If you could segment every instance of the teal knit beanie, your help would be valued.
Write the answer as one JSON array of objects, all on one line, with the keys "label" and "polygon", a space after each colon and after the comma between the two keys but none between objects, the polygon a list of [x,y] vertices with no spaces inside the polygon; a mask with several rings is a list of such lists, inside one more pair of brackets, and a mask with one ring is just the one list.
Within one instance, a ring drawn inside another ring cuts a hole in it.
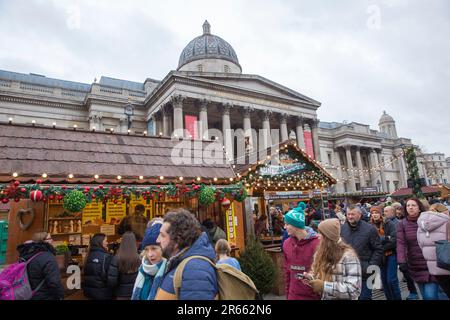
[{"label": "teal knit beanie", "polygon": [[300,202],[297,207],[289,211],[284,217],[285,223],[293,226],[300,229],[305,229],[305,216],[304,209],[306,208],[306,204],[304,202]]}]

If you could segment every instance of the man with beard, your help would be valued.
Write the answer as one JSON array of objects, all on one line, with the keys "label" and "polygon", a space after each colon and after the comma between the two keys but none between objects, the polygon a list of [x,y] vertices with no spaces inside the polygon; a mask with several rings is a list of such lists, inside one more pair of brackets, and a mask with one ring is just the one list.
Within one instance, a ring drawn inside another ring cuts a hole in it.
[{"label": "man with beard", "polygon": [[160,288],[156,295],[155,300],[211,300],[215,299],[218,293],[217,279],[215,269],[209,262],[199,258],[194,258],[187,262],[183,270],[181,285],[178,292],[175,291],[174,284],[174,275],[177,268],[183,260],[193,256],[203,256],[213,261],[216,255],[214,250],[211,245],[207,234],[201,231],[200,223],[196,219],[190,212],[184,209],[177,209],[179,210],[168,212],[164,217],[164,219],[157,242],[161,246],[163,255],[168,259],[166,272]]},{"label": "man with beard", "polygon": [[362,220],[362,211],[358,206],[350,205],[347,209],[347,221],[341,228],[341,238],[354,249],[358,255],[361,264],[362,278],[363,283],[361,293],[360,300],[372,300],[372,291],[371,287],[367,285],[367,279],[372,275],[368,273],[368,266],[380,266],[382,262],[383,252],[383,247],[376,228],[372,225]]}]

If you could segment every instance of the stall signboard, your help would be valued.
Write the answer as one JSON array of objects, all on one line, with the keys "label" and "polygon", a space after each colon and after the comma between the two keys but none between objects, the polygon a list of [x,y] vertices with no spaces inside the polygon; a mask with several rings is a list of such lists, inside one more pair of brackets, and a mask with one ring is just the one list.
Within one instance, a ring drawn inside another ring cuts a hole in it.
[{"label": "stall signboard", "polygon": [[106,223],[109,224],[119,224],[122,219],[126,216],[126,203],[122,203],[120,200],[116,205],[113,201],[109,200],[107,203],[106,208]]},{"label": "stall signboard", "polygon": [[310,196],[309,192],[299,191],[265,191],[264,194],[264,199],[267,200],[288,199],[308,199],[311,197]]},{"label": "stall signboard", "polygon": [[361,189],[362,193],[374,193],[378,192],[378,188],[376,187],[362,187]]},{"label": "stall signboard", "polygon": [[228,209],[227,208],[226,215],[226,225],[228,242],[232,245],[236,245],[236,230],[237,220],[234,213],[234,206],[232,203]]},{"label": "stall signboard", "polygon": [[92,201],[91,203],[87,203],[82,213],[82,224],[85,225],[101,225],[102,223],[102,219],[103,205],[102,201]]},{"label": "stall signboard", "polygon": [[285,175],[291,173],[304,169],[307,166],[303,163],[294,163],[296,164],[280,165],[282,166],[273,165],[262,167],[259,170],[259,174],[263,176]]},{"label": "stall signboard", "polygon": [[110,225],[106,224],[107,225],[102,225],[100,228],[100,232],[103,233],[108,236],[112,236],[115,235],[115,227],[114,225]]},{"label": "stall signboard", "polygon": [[129,206],[130,214],[133,214],[135,211],[135,207],[140,204],[144,205],[146,212],[148,211],[152,212],[152,201],[151,199],[148,205],[147,202],[142,196],[138,198],[133,194],[132,194],[130,199]]}]

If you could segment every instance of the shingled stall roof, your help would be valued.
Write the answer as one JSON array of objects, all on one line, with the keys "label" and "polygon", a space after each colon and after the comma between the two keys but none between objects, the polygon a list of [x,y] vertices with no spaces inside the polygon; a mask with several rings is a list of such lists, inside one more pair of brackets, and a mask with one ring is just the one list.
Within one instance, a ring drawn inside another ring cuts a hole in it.
[{"label": "shingled stall roof", "polygon": [[[222,146],[217,142],[205,141],[192,143],[194,150],[188,152],[199,154],[203,156],[203,160],[197,165],[193,159],[188,163],[177,164],[172,160],[181,161],[181,152],[176,157],[172,157],[173,149],[181,141],[173,141],[169,138],[106,133],[44,127],[34,127],[23,125],[0,124],[0,182],[7,182],[15,180],[25,183],[33,182],[40,179],[45,183],[95,183],[146,184],[161,183],[159,177],[164,176],[162,183],[179,182],[178,177],[184,177],[183,182],[189,183],[201,176],[201,183],[227,184],[234,173],[230,165],[225,163]],[[206,149],[214,149],[216,152],[202,152]],[[18,179],[12,176],[14,172],[18,173]],[[188,147],[191,141],[183,141]],[[43,173],[48,175],[47,179],[42,178]],[[74,178],[69,178],[69,174],[73,174]],[[99,175],[99,179],[94,179],[95,175]],[[117,179],[118,175],[122,177],[121,181]],[[139,180],[140,175],[145,178]]]},{"label": "shingled stall roof", "polygon": [[[405,197],[412,196],[412,188],[402,188],[397,190],[390,195],[393,197]],[[435,194],[433,193],[438,193],[441,191],[438,185],[432,185],[430,186],[425,186],[421,187],[421,190],[424,195]]]}]

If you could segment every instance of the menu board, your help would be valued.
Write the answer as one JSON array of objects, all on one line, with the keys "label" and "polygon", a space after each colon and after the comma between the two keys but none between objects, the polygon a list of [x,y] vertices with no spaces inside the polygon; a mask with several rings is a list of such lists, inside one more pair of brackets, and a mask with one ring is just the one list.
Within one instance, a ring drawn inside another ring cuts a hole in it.
[{"label": "menu board", "polygon": [[231,244],[236,245],[236,227],[234,211],[234,207],[233,203],[232,203],[226,212],[226,226],[228,242]]},{"label": "menu board", "polygon": [[83,211],[82,216],[82,224],[85,225],[101,225],[102,223],[102,219],[103,203],[100,201],[91,201],[93,202],[87,204]]},{"label": "menu board", "polygon": [[130,214],[134,214],[135,211],[135,207],[140,204],[144,205],[145,206],[146,214],[148,210],[149,211],[151,216],[152,206],[152,201],[151,199],[148,205],[147,203],[142,196],[138,198],[133,194],[132,194],[130,199],[129,206],[129,212]]},{"label": "menu board", "polygon": [[122,203],[120,200],[116,205],[113,201],[109,200],[106,205],[106,223],[109,224],[119,224],[122,219],[126,216],[126,203]]}]

